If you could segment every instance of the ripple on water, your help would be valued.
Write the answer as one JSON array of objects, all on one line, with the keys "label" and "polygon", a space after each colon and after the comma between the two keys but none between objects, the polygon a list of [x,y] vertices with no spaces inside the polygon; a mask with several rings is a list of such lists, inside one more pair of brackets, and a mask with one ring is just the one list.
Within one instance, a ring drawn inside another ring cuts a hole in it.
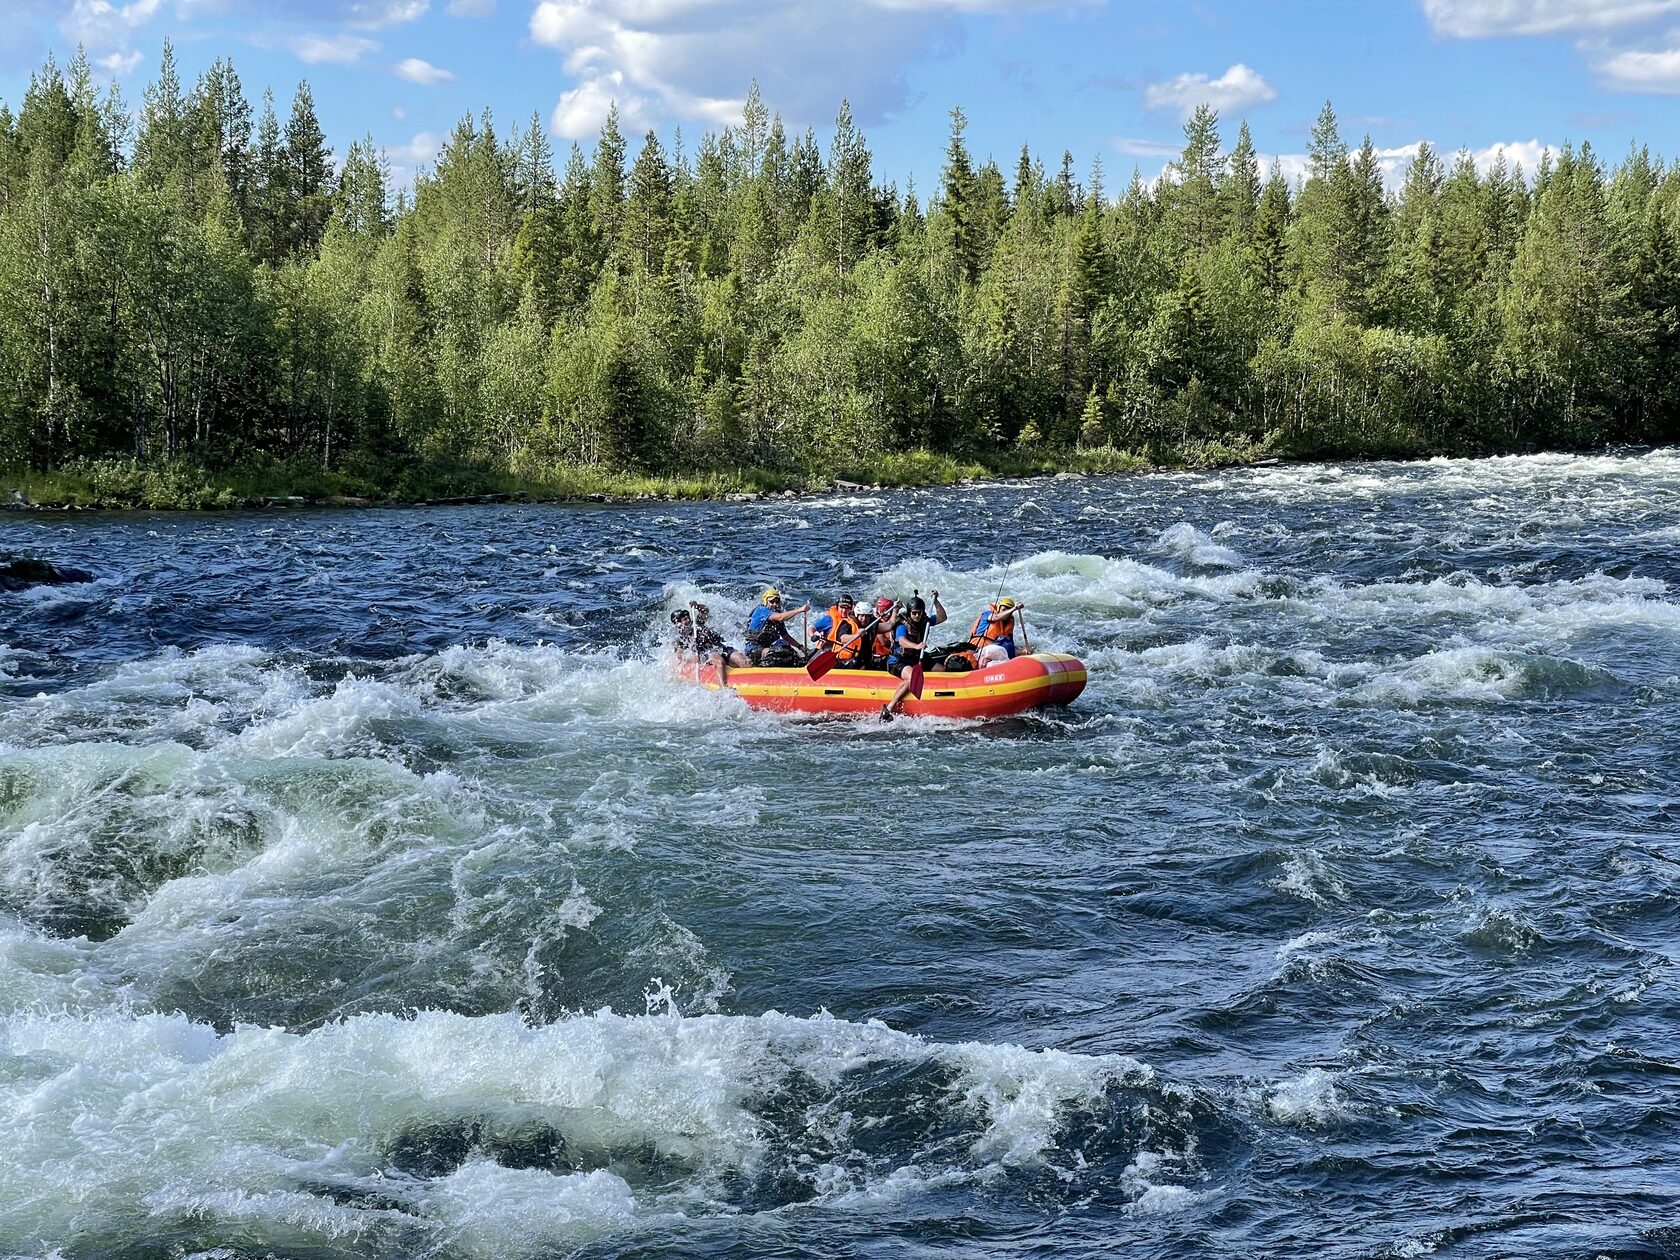
[{"label": "ripple on water", "polygon": [[[498,1256],[773,1251],[800,1230],[838,1254],[965,1248],[1084,1255],[1099,1235],[1128,1255],[1661,1254],[1680,1196],[1649,1172],[1679,1158],[1666,1103],[1675,1056],[1673,774],[1680,757],[1680,562],[1663,543],[1680,508],[1680,450],[1645,453],[1273,468],[816,496],[778,504],[454,510],[0,519],[4,543],[97,572],[94,586],[0,604],[0,1227],[8,1249],[69,1254],[238,1246],[259,1254]],[[1002,724],[788,722],[672,678],[659,659],[670,610],[700,598],[730,638],[767,583],[798,600],[940,591],[954,639],[1001,589],[1025,601],[1031,642],[1081,654],[1093,679],[1074,710]],[[1547,1225],[1525,1207],[1543,1183]]]}]

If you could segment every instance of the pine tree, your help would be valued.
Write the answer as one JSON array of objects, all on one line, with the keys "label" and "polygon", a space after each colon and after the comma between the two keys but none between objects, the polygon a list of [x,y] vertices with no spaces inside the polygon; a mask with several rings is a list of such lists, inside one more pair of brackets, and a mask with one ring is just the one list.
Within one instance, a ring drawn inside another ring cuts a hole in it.
[{"label": "pine tree", "polygon": [[284,131],[284,143],[290,211],[288,220],[289,250],[307,255],[315,254],[331,211],[332,167],[324,136],[315,112],[312,94],[306,81],[300,81],[294,96],[290,115]]},{"label": "pine tree", "polygon": [[172,180],[181,181],[186,178],[189,152],[187,106],[183,97],[179,73],[171,41],[165,37],[158,79],[144,92],[139,129],[135,144],[134,165],[137,176],[152,187],[161,187]]},{"label": "pine tree", "polygon": [[1037,198],[1039,194],[1038,180],[1036,176],[1029,146],[1023,142],[1018,159],[1012,196],[1013,208],[1017,209],[1022,205]]},{"label": "pine tree", "polygon": [[1290,194],[1278,162],[1274,159],[1257,208],[1249,256],[1263,288],[1274,296],[1282,291],[1286,278],[1286,252],[1291,216]]},{"label": "pine tree", "polygon": [[843,99],[836,121],[834,138],[830,147],[825,194],[829,204],[827,231],[831,255],[839,278],[841,294],[845,292],[848,277],[870,246],[874,209],[869,153],[863,137],[854,125],[849,102]]},{"label": "pine tree", "polygon": [[650,130],[645,136],[642,148],[630,176],[630,189],[624,216],[624,240],[627,253],[636,259],[644,272],[655,275],[661,268],[671,227],[672,180],[669,167],[657,136]]},{"label": "pine tree", "polygon": [[1209,247],[1220,235],[1220,207],[1218,195],[1218,178],[1222,163],[1219,151],[1218,113],[1205,103],[1198,105],[1184,125],[1185,142],[1176,166],[1177,183],[1174,200],[1173,233],[1178,254],[1181,260],[1199,253]]},{"label": "pine tree", "polygon": [[293,234],[291,213],[292,181],[290,167],[282,140],[271,92],[265,90],[263,110],[258,123],[254,174],[247,221],[247,231],[257,260],[278,266],[290,253]]},{"label": "pine tree", "polygon": [[625,179],[624,166],[626,146],[618,125],[618,111],[615,101],[610,106],[597,143],[591,175],[591,193],[590,200],[594,232],[602,242],[613,242],[619,238],[622,224]]},{"label": "pine tree", "polygon": [[964,138],[966,119],[960,107],[951,111],[950,133],[941,183],[942,194],[940,208],[951,255],[959,277],[966,282],[973,282],[978,275],[981,263],[980,227],[976,222],[978,209],[975,204],[974,171]]},{"label": "pine tree", "polygon": [[1445,302],[1440,197],[1445,178],[1441,162],[1427,142],[1422,142],[1408,166],[1394,218],[1392,241],[1382,307],[1391,321],[1412,330],[1427,331],[1438,325]]},{"label": "pine tree", "polygon": [[1246,119],[1240,125],[1237,141],[1226,162],[1225,174],[1218,188],[1219,217],[1229,232],[1245,242],[1251,240],[1262,194],[1262,184],[1258,160]]},{"label": "pine tree", "polygon": [[376,149],[371,134],[351,144],[336,191],[334,217],[353,235],[365,237],[382,237],[388,229],[388,170],[382,154]]},{"label": "pine tree", "polygon": [[196,180],[203,180],[212,164],[217,167],[234,211],[241,221],[241,231],[248,212],[251,177],[251,109],[231,62],[218,58],[200,80],[190,104],[192,139]]},{"label": "pine tree", "polygon": [[750,84],[743,108],[743,118],[738,137],[741,157],[747,179],[755,179],[761,171],[769,135],[769,114],[761,96],[756,77]]},{"label": "pine tree", "polygon": [[1311,131],[1308,154],[1310,179],[1323,181],[1328,184],[1337,175],[1347,158],[1347,147],[1340,135],[1338,122],[1331,103],[1327,100],[1316,120]]},{"label": "pine tree", "polygon": [[538,113],[533,111],[529,125],[519,144],[516,179],[518,196],[522,212],[528,216],[552,208],[556,200],[557,186],[553,165],[553,152]]}]

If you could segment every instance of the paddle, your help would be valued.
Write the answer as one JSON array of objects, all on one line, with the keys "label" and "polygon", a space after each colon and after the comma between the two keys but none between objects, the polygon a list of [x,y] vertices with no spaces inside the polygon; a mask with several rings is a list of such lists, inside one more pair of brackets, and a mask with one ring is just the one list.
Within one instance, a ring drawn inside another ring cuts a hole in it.
[{"label": "paddle", "polygon": [[[836,651],[831,646],[813,657],[806,663],[806,671],[813,682],[817,681],[833,669],[837,661]],[[867,622],[847,642],[847,646],[856,644],[863,636],[879,619],[875,618]]]}]

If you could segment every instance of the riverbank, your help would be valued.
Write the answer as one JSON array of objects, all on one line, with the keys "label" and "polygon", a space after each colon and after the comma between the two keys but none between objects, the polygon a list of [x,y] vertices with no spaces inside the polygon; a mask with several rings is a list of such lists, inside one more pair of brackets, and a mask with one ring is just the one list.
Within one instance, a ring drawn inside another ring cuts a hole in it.
[{"label": "riverbank", "polygon": [[481,467],[331,470],[276,463],[215,471],[187,462],[148,464],[120,459],[80,460],[56,470],[0,473],[0,506],[18,511],[137,510],[236,510],[296,507],[357,507],[510,502],[746,501],[850,490],[944,486],[982,479],[1147,472],[1151,470],[1224,467],[1273,461],[1280,455],[1270,442],[1213,443],[1148,453],[1107,448],[1035,453],[1003,452],[967,459],[915,450],[886,456],[863,467],[841,466],[828,473],[812,470],[749,468],[647,474],[602,468],[564,467],[536,476],[519,476]]}]

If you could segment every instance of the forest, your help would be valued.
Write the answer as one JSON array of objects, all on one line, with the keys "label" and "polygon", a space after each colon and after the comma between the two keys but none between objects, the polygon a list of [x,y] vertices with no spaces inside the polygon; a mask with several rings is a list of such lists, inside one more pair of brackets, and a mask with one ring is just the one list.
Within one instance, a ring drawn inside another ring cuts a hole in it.
[{"label": "forest", "polygon": [[1327,103],[1311,130],[1309,171],[1292,183],[1259,160],[1245,122],[1230,140],[1206,106],[1186,122],[1182,151],[1161,178],[1108,187],[1099,159],[1078,173],[1072,155],[978,161],[958,108],[926,198],[882,179],[845,102],[824,145],[811,128],[793,135],[752,87],[739,124],[697,138],[626,138],[610,115],[592,148],[557,155],[539,120],[504,129],[488,115],[463,118],[412,189],[394,188],[384,155],[365,137],[334,153],[303,83],[282,116],[269,92],[254,109],[231,63],[220,59],[188,90],[170,48],[135,111],[81,57],[39,68],[17,110],[0,104],[0,468],[109,485],[211,486],[240,477],[398,495],[436,484],[576,484],[575,477],[762,469],[790,479],[947,467],[1099,469],[1254,458],[1396,456],[1675,441],[1680,432],[1680,172],[1638,146],[1610,167],[1587,145],[1565,145],[1534,170],[1421,148],[1391,191],[1369,138],[1351,147]]}]

